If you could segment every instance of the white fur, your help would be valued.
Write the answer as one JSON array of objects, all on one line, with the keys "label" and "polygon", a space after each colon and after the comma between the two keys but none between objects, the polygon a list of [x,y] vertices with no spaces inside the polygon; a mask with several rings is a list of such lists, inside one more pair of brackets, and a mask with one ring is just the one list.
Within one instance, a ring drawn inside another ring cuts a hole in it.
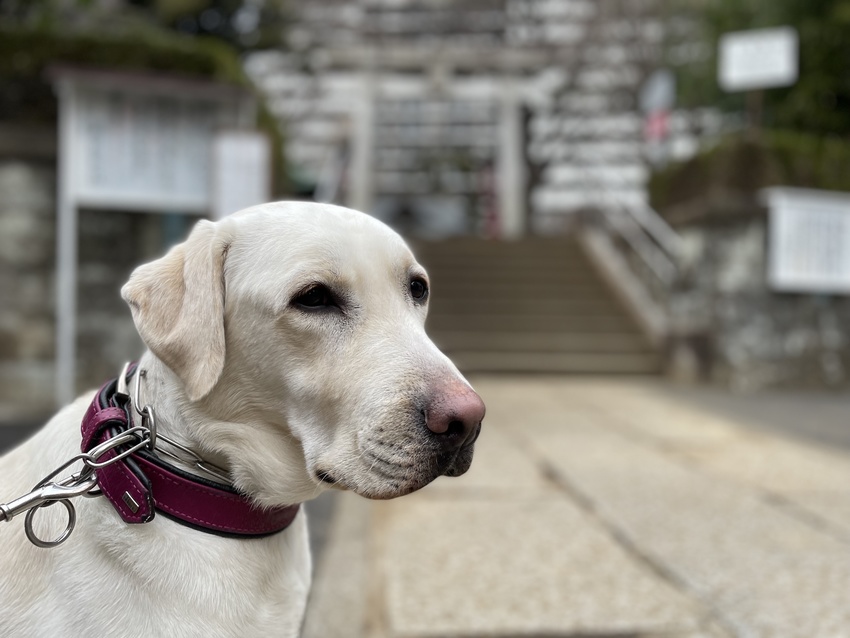
[{"label": "white fur", "polygon": [[[416,490],[446,471],[436,472],[421,428],[422,398],[439,386],[471,393],[466,382],[426,336],[423,328],[427,306],[410,298],[409,277],[425,275],[400,237],[371,217],[344,208],[304,203],[277,203],[252,208],[216,223],[201,222],[186,242],[161,259],[139,268],[121,292],[131,305],[139,332],[150,349],[139,363],[147,372],[142,399],[156,407],[160,429],[230,471],[236,485],[260,504],[270,506],[305,502],[329,487],[316,476],[320,470],[332,474],[338,486],[372,498],[391,498]],[[298,635],[310,584],[310,561],[304,511],[285,532],[259,539],[231,539],[198,532],[160,516],[145,525],[125,525],[105,499],[77,499],[78,529],[64,545],[52,550],[34,548],[24,536],[21,518],[0,525],[0,610],[4,637],[237,637]],[[16,498],[80,448],[79,422],[94,393],[88,393],[61,411],[30,440],[0,459],[0,503]],[[328,283],[346,296],[345,312],[309,313],[292,306],[293,297],[311,283]],[[471,457],[471,445],[450,468],[455,475],[464,472]],[[45,518],[62,518],[63,507],[40,511]]]}]

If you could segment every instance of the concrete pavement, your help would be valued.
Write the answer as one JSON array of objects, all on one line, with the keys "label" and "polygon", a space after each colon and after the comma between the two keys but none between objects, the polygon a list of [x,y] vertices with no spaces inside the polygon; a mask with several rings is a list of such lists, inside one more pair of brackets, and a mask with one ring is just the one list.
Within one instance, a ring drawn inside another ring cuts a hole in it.
[{"label": "concrete pavement", "polygon": [[320,557],[304,637],[369,638],[639,636],[662,638],[732,637],[833,638],[850,635],[850,451],[781,435],[761,425],[752,428],[747,411],[720,410],[653,380],[486,377],[473,380],[489,408],[471,472],[459,479],[441,479],[415,495],[388,502],[372,502],[347,494],[337,495],[327,543]]}]

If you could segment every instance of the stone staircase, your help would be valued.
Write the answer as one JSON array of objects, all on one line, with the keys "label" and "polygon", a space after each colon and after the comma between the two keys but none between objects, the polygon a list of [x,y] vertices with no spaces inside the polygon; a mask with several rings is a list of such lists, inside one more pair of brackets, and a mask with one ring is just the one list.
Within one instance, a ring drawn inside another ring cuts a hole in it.
[{"label": "stone staircase", "polygon": [[500,242],[464,237],[434,242],[416,241],[413,245],[418,258],[430,274],[433,294],[427,328],[434,341],[465,372],[506,372],[652,374],[660,372],[660,359],[648,340],[597,273],[574,238],[531,238],[513,242]]}]

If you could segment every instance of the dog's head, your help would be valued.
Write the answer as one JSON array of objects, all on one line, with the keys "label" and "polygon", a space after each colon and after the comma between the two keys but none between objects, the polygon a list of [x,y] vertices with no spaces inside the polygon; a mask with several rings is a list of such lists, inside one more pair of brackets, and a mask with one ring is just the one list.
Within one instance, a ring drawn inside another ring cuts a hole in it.
[{"label": "dog's head", "polygon": [[195,422],[197,444],[226,457],[236,484],[267,506],[305,499],[332,485],[372,498],[391,498],[415,491],[442,475],[457,476],[468,470],[484,413],[483,402],[449,360],[434,345],[423,331],[430,293],[427,274],[398,235],[372,217],[341,207],[301,203],[278,203],[253,208],[215,223],[200,221],[187,240],[159,260],[138,268],[121,292],[132,310],[138,331],[152,353],[174,373],[185,391],[184,410]]}]

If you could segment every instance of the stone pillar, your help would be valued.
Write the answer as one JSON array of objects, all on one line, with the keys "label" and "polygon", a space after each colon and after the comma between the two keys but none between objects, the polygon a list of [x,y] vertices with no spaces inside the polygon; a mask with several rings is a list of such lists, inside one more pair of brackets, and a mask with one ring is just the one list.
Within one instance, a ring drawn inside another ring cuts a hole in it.
[{"label": "stone pillar", "polygon": [[351,161],[348,176],[348,205],[352,208],[366,212],[370,212],[373,202],[374,156],[374,117],[376,94],[376,78],[373,70],[367,69],[361,75],[360,97],[352,116],[351,147]]},{"label": "stone pillar", "polygon": [[62,83],[58,86],[59,102],[59,162],[57,209],[57,223],[56,330],[56,365],[55,394],[57,406],[62,406],[73,400],[76,394],[77,281],[78,251],[78,222],[76,205],[73,199],[77,174],[77,164],[78,158],[74,157],[76,129],[78,125],[77,98],[70,84]]},{"label": "stone pillar", "polygon": [[514,239],[524,236],[526,229],[525,191],[525,171],[521,103],[516,79],[508,78],[502,85],[501,96],[497,166],[499,223],[501,238],[506,239]]}]

